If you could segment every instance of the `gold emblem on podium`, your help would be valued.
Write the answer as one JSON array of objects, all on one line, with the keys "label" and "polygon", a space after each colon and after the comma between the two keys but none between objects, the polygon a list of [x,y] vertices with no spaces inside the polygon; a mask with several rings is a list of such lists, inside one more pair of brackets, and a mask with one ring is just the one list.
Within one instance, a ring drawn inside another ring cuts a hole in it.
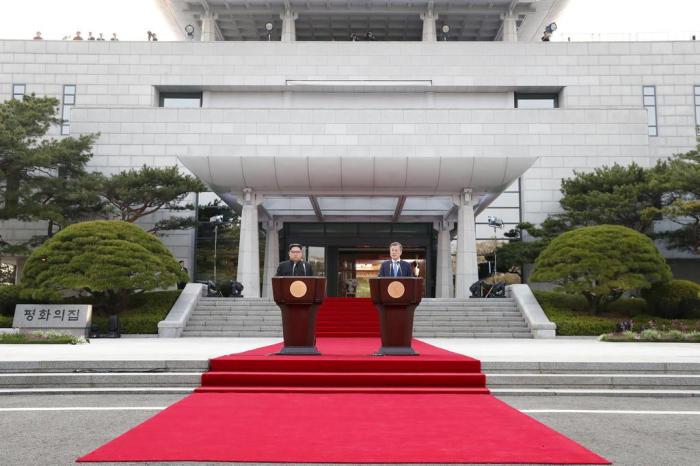
[{"label": "gold emblem on podium", "polygon": [[389,296],[395,299],[401,298],[405,292],[405,287],[401,282],[397,281],[393,281],[388,285],[387,290]]},{"label": "gold emblem on podium", "polygon": [[297,280],[290,284],[290,294],[296,298],[300,298],[304,296],[307,292],[307,285],[303,281]]}]

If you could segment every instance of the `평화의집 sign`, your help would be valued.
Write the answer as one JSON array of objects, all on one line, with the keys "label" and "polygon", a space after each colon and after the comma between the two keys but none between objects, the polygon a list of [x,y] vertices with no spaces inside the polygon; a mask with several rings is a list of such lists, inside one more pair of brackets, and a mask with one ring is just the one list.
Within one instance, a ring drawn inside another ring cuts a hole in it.
[{"label": "\ud3c9\ud654\uc758\uc9d1 sign", "polygon": [[43,304],[16,304],[13,322],[13,327],[18,329],[22,332],[42,330],[40,331],[54,331],[71,335],[88,337],[92,316],[92,305],[75,305],[71,304],[65,305]]}]

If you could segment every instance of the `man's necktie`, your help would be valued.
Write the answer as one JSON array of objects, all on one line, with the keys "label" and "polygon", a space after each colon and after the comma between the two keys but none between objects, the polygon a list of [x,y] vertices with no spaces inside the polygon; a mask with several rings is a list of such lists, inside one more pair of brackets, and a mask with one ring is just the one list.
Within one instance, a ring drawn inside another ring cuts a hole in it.
[{"label": "man's necktie", "polygon": [[292,276],[296,275],[295,274],[295,269],[297,264],[295,261],[293,264]]},{"label": "man's necktie", "polygon": [[393,276],[396,277],[398,276],[398,262],[394,261],[393,264]]}]

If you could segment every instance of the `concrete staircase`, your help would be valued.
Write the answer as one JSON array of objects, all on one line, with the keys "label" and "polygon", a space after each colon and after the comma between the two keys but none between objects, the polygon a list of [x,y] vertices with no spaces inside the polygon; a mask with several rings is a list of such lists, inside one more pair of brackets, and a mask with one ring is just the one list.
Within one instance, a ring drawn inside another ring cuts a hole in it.
[{"label": "concrete staircase", "polygon": [[[420,337],[489,338],[532,338],[532,334],[514,300],[509,298],[497,299],[473,299],[465,300],[443,299],[424,299],[416,310],[414,325],[414,336]],[[282,337],[280,310],[274,302],[265,299],[245,298],[214,298],[202,297],[189,319],[182,336],[189,337]]]},{"label": "concrete staircase", "polygon": [[532,334],[525,320],[513,299],[509,298],[495,298],[493,299],[471,299],[465,300],[443,299],[424,299],[416,310],[414,321],[414,336],[419,337],[490,338],[532,338]]},{"label": "concrete staircase", "polygon": [[[486,376],[486,385],[495,396],[536,396],[541,395],[667,397],[700,397],[700,363],[652,363],[618,362],[612,363],[487,361],[482,363],[482,371]],[[20,361],[0,361],[0,395],[35,394],[71,394],[94,393],[151,394],[163,393],[176,394],[188,394],[200,385],[202,373],[208,370],[209,362],[205,360],[177,361],[44,361],[40,362]]]},{"label": "concrete staircase", "polygon": [[182,335],[184,337],[282,337],[282,329],[281,314],[279,308],[273,301],[255,298],[220,298],[202,297],[189,319]]}]

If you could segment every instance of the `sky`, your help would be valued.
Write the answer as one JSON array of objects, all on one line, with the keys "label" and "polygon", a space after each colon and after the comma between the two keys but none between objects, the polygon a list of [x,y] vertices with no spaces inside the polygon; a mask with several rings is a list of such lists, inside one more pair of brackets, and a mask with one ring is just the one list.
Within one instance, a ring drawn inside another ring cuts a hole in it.
[{"label": "sky", "polygon": [[[173,31],[161,7],[163,0],[0,0],[0,39],[31,39],[36,31],[41,31],[44,39],[58,40],[66,36],[73,36],[79,29],[85,39],[90,30],[96,37],[101,31],[107,39],[116,31],[120,40],[146,40],[148,30],[156,32],[160,40],[182,40],[179,31]],[[653,40],[688,39],[695,33],[700,41],[700,0],[570,0],[567,8],[556,20],[558,29],[551,40],[624,40]]]}]

